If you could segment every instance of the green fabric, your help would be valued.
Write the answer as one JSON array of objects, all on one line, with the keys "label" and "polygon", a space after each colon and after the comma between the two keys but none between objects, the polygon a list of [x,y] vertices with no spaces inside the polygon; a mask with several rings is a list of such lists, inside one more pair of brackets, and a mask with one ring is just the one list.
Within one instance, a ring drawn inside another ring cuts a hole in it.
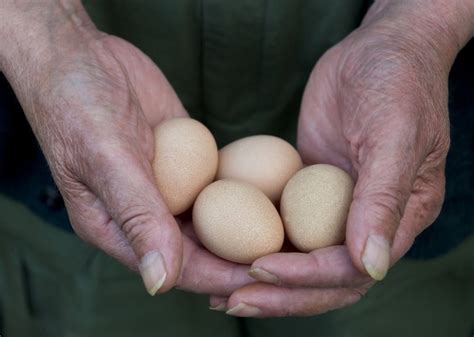
[{"label": "green fabric", "polygon": [[[199,0],[155,1],[85,0],[86,8],[100,29],[122,37],[138,46],[156,62],[174,87],[189,113],[204,122],[212,131],[220,146],[247,135],[262,134],[274,134],[295,143],[296,125],[302,94],[312,68],[323,53],[357,28],[372,0],[341,0],[335,1],[313,0],[243,0],[239,1]],[[472,203],[474,199],[474,161],[472,157],[474,119],[471,93],[474,89],[473,81],[469,75],[473,71],[474,42],[457,59],[450,77],[450,105],[452,132],[452,145],[447,164],[446,200],[443,211],[436,222],[417,238],[407,257],[428,258],[443,254],[474,232]]]},{"label": "green fabric", "polygon": [[139,278],[110,258],[83,243],[78,237],[49,225],[22,205],[0,197],[2,217],[0,230],[0,307],[4,316],[0,334],[10,337],[71,337],[75,336],[102,337],[158,336],[163,337],[200,336],[273,337],[286,336],[337,337],[343,336],[360,337],[384,336],[391,337],[471,337],[474,320],[474,271],[474,236],[445,256],[428,261],[403,260],[392,269],[385,280],[375,286],[361,302],[349,308],[310,318],[290,318],[261,320],[233,318],[207,309],[208,303],[205,297],[175,291],[153,298],[147,295]]},{"label": "green fabric", "polygon": [[403,259],[391,269],[386,279],[372,288],[360,302],[348,308],[309,318],[295,318],[259,320],[247,320],[248,337],[264,336],[281,337],[286,336],[309,337],[373,337],[377,336],[390,337],[465,337],[474,336],[474,236],[470,236],[466,241],[446,255],[429,261]]},{"label": "green fabric", "polygon": [[100,29],[122,37],[135,44],[154,60],[169,80],[191,115],[207,124],[221,145],[244,136],[259,133],[275,134],[294,142],[299,105],[306,81],[317,59],[328,49],[357,27],[366,9],[366,0],[319,1],[309,0],[246,0],[236,1],[206,0],[152,1],[90,0],[83,1],[89,13]]},{"label": "green fabric", "polygon": [[[360,303],[350,308],[311,318],[296,318],[261,320],[237,319],[207,310],[207,298],[177,291],[155,298],[147,297],[139,278],[108,257],[83,243],[74,235],[50,226],[55,214],[39,204],[37,211],[31,211],[22,203],[0,194],[0,335],[13,337],[56,336],[118,337],[123,336],[321,336],[328,337],[415,336],[419,337],[472,336],[474,323],[473,272],[473,236],[445,256],[427,261],[402,260],[390,272],[386,280],[374,287]],[[321,54],[358,26],[366,7],[364,0],[315,1],[311,0],[245,0],[241,1],[195,0],[159,1],[85,0],[85,4],[99,28],[129,40],[150,56],[164,72],[191,115],[204,121],[216,136],[220,145],[249,134],[264,133],[276,134],[294,142],[298,109],[305,82],[313,66]],[[43,172],[40,179],[25,171],[28,179],[12,180],[12,190],[24,186],[21,192],[36,200],[38,190],[50,180],[49,174]],[[36,161],[29,169],[46,169],[46,165]],[[456,218],[457,212],[451,211],[450,218]],[[58,212],[65,218],[65,209]]]},{"label": "green fabric", "polygon": [[179,291],[171,291],[165,295],[153,298],[147,294],[139,277],[125,268],[109,257],[82,242],[77,236],[60,230],[43,221],[23,206],[0,197],[2,215],[0,229],[0,301],[3,324],[0,330],[0,335],[10,337],[71,337],[76,336],[93,337],[168,336],[172,337],[191,336],[239,336],[239,321],[233,318],[209,310],[207,297],[189,294]]}]

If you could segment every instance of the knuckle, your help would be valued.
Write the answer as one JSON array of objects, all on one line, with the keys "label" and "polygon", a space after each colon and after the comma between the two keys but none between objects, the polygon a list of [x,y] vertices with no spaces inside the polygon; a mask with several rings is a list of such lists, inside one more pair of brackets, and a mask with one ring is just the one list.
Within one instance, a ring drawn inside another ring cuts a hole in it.
[{"label": "knuckle", "polygon": [[447,129],[448,129],[445,135],[438,140],[438,147],[442,153],[446,156],[451,146],[451,139],[449,135],[449,125],[448,123]]},{"label": "knuckle", "polygon": [[418,216],[426,219],[427,225],[431,224],[437,217],[441,211],[445,196],[445,178],[444,171],[438,167],[437,168],[422,171],[415,183],[413,191],[417,198]]},{"label": "knuckle", "polygon": [[433,190],[428,199],[423,204],[425,208],[426,209],[431,213],[435,213],[439,214],[440,210],[441,210],[445,195],[445,188],[443,183],[443,186],[439,188]]},{"label": "knuckle", "polygon": [[375,190],[364,194],[364,196],[355,196],[354,201],[360,201],[364,205],[372,212],[372,218],[380,223],[386,223],[386,219],[393,219],[393,225],[397,225],[402,217],[404,212],[405,201],[403,197],[404,193],[397,187],[381,187],[379,190]]},{"label": "knuckle", "polygon": [[173,225],[174,219],[170,212],[165,212],[162,214],[157,214],[150,211],[150,208],[142,205],[138,205],[125,208],[123,211],[118,214],[119,226],[122,231],[125,235],[132,246],[140,246],[144,245],[146,240],[151,237],[154,232],[164,228],[168,228]]},{"label": "knuckle", "polygon": [[439,131],[432,140],[431,146],[432,150],[426,157],[425,162],[431,166],[435,167],[444,165],[451,145],[451,140],[449,134],[449,124],[446,132]]},{"label": "knuckle", "polygon": [[438,189],[435,189],[429,192],[425,197],[420,199],[420,212],[426,220],[424,225],[429,225],[433,223],[441,212],[442,207],[444,200],[444,187],[442,190]]},{"label": "knuckle", "polygon": [[88,200],[89,194],[87,187],[78,181],[77,177],[68,171],[64,171],[57,176],[55,178],[57,185],[58,190],[66,208],[68,211],[70,219],[73,215],[77,218],[81,220],[80,222],[86,222],[86,215],[80,211],[85,209],[84,200]]},{"label": "knuckle", "polygon": [[445,109],[443,109],[443,118],[439,118],[435,120],[435,125],[437,125],[437,132],[434,136],[434,141],[435,139],[434,146],[435,152],[446,155],[450,149],[451,143],[449,117],[449,112]]},{"label": "knuckle", "polygon": [[119,221],[119,225],[121,229],[124,233],[132,245],[140,245],[154,228],[152,224],[155,219],[153,215],[144,207],[140,206],[132,206],[134,207],[129,207],[120,212],[118,216]]},{"label": "knuckle", "polygon": [[398,193],[389,191],[378,193],[377,197],[373,201],[376,208],[379,213],[380,218],[384,219],[388,216],[392,217],[398,221],[402,218],[403,210],[401,199]]}]

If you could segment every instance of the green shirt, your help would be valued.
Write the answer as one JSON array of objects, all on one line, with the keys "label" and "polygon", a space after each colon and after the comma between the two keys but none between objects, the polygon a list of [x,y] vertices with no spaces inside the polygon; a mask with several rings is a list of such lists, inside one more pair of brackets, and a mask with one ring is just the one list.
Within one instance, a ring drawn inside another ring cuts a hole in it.
[{"label": "green shirt", "polygon": [[308,77],[318,58],[329,48],[342,39],[358,26],[366,10],[365,0],[318,1],[310,0],[295,1],[285,0],[269,1],[261,0],[225,1],[219,0],[135,1],[107,0],[83,2],[100,29],[124,38],[134,44],[151,57],[165,74],[191,116],[205,122],[221,145],[247,135],[264,133],[278,135],[291,141],[295,140],[296,125],[301,97]]},{"label": "green shirt", "polygon": [[[209,127],[221,146],[246,135],[259,134],[275,134],[294,143],[300,102],[305,85],[312,68],[323,53],[346,36],[358,26],[366,11],[370,1],[358,0],[275,0],[271,1],[259,0],[226,1],[220,0],[162,0],[158,1],[140,0],[83,0],[92,18],[100,29],[130,41],[151,57],[165,74],[191,116],[201,120]],[[443,211],[437,222],[419,237],[408,255],[422,257],[433,256],[444,252],[473,232],[474,206],[474,163],[470,150],[474,145],[474,116],[471,112],[474,106],[469,93],[474,91],[473,82],[465,75],[472,71],[473,48],[471,43],[456,61],[450,80],[450,104],[452,128],[452,145],[447,164],[447,194]],[[23,202],[52,224],[71,230],[67,216],[41,153],[24,120],[5,128],[24,140],[26,132],[31,140],[22,164],[8,157],[11,168],[6,174],[0,172],[0,192]]]}]

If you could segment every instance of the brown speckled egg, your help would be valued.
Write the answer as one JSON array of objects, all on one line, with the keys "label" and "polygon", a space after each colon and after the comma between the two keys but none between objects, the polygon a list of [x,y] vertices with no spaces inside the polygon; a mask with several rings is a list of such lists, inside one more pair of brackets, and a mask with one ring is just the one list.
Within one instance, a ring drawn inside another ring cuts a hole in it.
[{"label": "brown speckled egg", "polygon": [[154,130],[155,144],[155,152],[153,166],[156,184],[166,204],[173,215],[179,214],[187,210],[204,187],[213,181],[216,173],[218,161],[218,149],[214,138],[211,133],[202,123],[190,118],[177,118],[167,120],[159,124]]},{"label": "brown speckled egg", "polygon": [[241,139],[231,143],[224,147],[219,151],[219,162],[217,174],[217,179],[234,179],[246,182],[255,186],[265,193],[274,203],[278,202],[284,187],[290,178],[299,170],[303,167],[302,161],[298,153],[294,147],[283,139],[277,137],[266,135],[258,135]]},{"label": "brown speckled egg", "polygon": [[354,184],[352,178],[343,170],[331,165],[319,164],[307,167],[296,173],[288,182],[282,194],[280,205],[280,210],[286,233],[290,241],[301,251],[307,252],[320,248],[343,243],[345,235],[346,222],[352,197]]},{"label": "brown speckled egg", "polygon": [[195,232],[203,245],[210,251],[223,258],[238,263],[249,264],[259,257],[272,253],[278,252],[282,246],[284,238],[284,231],[282,222],[277,210],[270,200],[257,188],[249,184],[234,180],[219,180],[208,186],[201,192],[196,200],[193,210],[193,220]]}]

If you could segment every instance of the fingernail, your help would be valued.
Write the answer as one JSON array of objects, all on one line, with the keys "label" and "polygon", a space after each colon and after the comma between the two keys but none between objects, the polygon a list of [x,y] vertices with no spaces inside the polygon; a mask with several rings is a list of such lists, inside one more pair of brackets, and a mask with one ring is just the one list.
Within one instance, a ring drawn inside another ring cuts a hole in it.
[{"label": "fingernail", "polygon": [[275,275],[261,268],[253,268],[248,271],[249,275],[253,278],[259,281],[260,281],[273,284],[279,284],[280,282],[279,278]]},{"label": "fingernail", "polygon": [[259,308],[242,303],[239,303],[239,304],[230,309],[226,311],[226,314],[229,315],[241,317],[253,317],[257,316],[261,314],[261,310]]},{"label": "fingernail", "polygon": [[166,279],[167,273],[163,257],[161,253],[157,251],[151,251],[144,256],[139,267],[140,272],[145,286],[148,292],[153,297],[162,286]]},{"label": "fingernail", "polygon": [[371,277],[375,280],[381,281],[386,275],[389,267],[390,259],[390,246],[387,240],[383,236],[377,235],[370,235],[366,243],[364,251],[362,257],[362,261],[366,270]]},{"label": "fingernail", "polygon": [[228,309],[225,303],[221,303],[221,304],[214,306],[209,307],[210,310],[217,311],[221,311],[223,312],[228,310]]}]

